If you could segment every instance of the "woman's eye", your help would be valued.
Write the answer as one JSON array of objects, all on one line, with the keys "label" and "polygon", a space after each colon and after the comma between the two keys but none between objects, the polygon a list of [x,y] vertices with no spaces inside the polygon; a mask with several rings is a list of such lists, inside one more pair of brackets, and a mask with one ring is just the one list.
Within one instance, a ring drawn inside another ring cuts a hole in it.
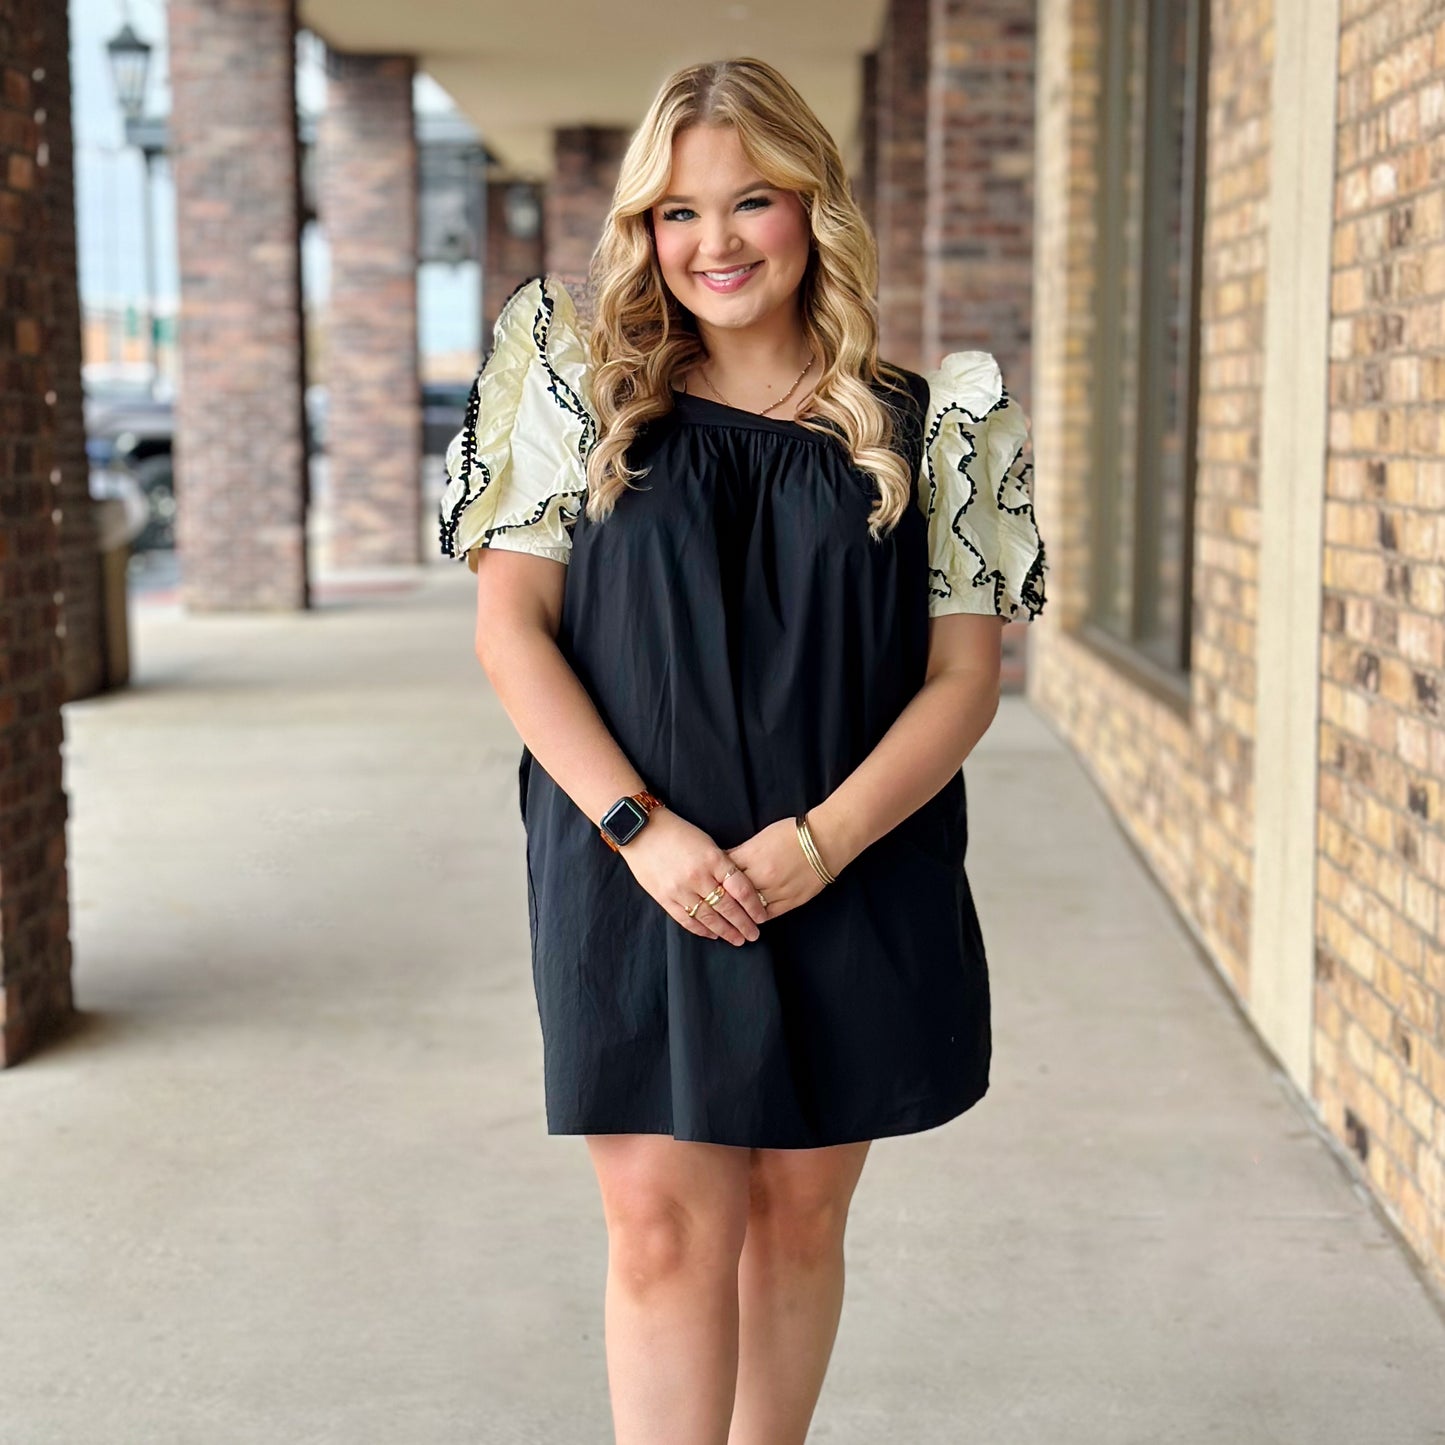
[{"label": "woman's eye", "polygon": [[[662,215],[664,220],[669,221],[679,220],[686,216],[691,216],[695,214],[690,208],[681,207],[664,211]],[[740,207],[755,205],[766,207],[772,204],[768,197],[756,196],[747,198],[739,203]]]}]

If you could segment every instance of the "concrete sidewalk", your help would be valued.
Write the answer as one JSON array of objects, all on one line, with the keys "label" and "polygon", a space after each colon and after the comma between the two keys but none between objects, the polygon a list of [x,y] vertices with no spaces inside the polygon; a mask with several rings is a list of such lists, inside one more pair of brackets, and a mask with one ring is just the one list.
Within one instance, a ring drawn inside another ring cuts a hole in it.
[{"label": "concrete sidewalk", "polygon": [[[601,1326],[606,1237],[584,1143],[545,1135],[515,782],[520,745],[472,656],[472,577],[441,562],[417,571],[413,589],[333,589],[310,616],[187,618],[152,599],[134,612],[135,688],[66,708],[75,989],[86,1018],[71,1037],[0,1077],[0,1440],[6,1445],[508,1445],[602,1445],[611,1440]],[[969,767],[971,874],[993,963],[996,1037],[993,1090],[979,1107],[939,1130],[875,1143],[850,1218],[845,1316],[811,1439],[836,1445],[1384,1445],[1445,1442],[1445,1324],[1404,1255],[1263,1054],[1073,759],[1021,699],[1009,698]]]}]

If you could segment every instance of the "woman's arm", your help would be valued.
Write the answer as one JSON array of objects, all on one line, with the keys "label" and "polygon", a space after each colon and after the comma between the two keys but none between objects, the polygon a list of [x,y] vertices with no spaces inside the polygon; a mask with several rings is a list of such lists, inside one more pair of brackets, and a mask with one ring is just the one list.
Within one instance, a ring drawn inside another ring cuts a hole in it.
[{"label": "woman's arm", "polygon": [[[599,820],[614,801],[649,787],[606,728],[592,700],[557,645],[567,565],[543,556],[487,547],[478,555],[478,603],[475,651],[503,707],[536,761],[589,819]],[[701,896],[709,894],[732,862],[705,831],[666,808],[652,811],[644,828],[619,850],[639,883],[684,929],[700,936],[712,935],[738,945],[755,938],[766,911],[752,886],[736,870],[719,902],[693,919],[684,910]],[[596,847],[608,846],[599,835]]]},{"label": "woman's arm", "polygon": [[956,613],[934,617],[930,623],[930,647],[925,682],[870,753],[824,801],[809,809],[809,824],[820,854],[835,875],[862,851],[918,809],[944,787],[991,724],[999,705],[1002,619],[992,615]]},{"label": "woman's arm", "polygon": [[606,728],[593,703],[556,644],[566,578],[566,565],[548,558],[496,548],[482,549],[478,566],[476,654],[503,707],[527,747],[549,775],[589,818],[599,819],[615,800],[648,787]]}]

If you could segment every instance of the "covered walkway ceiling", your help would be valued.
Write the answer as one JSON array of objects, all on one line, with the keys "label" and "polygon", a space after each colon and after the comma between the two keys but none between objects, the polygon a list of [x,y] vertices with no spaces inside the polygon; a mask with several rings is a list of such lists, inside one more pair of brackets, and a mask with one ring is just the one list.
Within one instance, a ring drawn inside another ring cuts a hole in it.
[{"label": "covered walkway ceiling", "polygon": [[300,0],[300,21],[339,51],[414,54],[420,66],[450,93],[512,173],[543,180],[552,172],[552,129],[572,124],[635,127],[661,80],[681,65],[750,54],[776,65],[793,81],[837,140],[851,170],[855,168],[861,55],[875,46],[883,19],[884,0],[752,0],[748,3],[709,3],[705,0],[535,0],[530,4],[482,0]]}]

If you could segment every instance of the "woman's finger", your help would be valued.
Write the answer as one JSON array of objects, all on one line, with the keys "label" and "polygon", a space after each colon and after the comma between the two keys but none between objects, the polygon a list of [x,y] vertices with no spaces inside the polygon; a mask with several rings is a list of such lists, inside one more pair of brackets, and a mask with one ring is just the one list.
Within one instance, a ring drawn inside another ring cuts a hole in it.
[{"label": "woman's finger", "polygon": [[[739,925],[724,912],[724,908],[736,910],[737,904],[725,890],[715,903],[701,902],[693,916],[719,938],[738,945],[747,940]],[[694,883],[698,890],[698,896],[705,898],[720,890],[716,880],[707,885],[705,878]]]},{"label": "woman's finger", "polygon": [[730,895],[734,897],[754,923],[761,924],[767,921],[769,917],[768,905],[763,902],[763,896],[744,869],[739,868],[724,880],[724,886]]},{"label": "woman's finger", "polygon": [[[736,945],[740,945],[748,940],[738,925],[723,911],[724,899],[720,899],[716,905],[703,904],[699,907],[696,917],[705,922],[718,938]],[[736,903],[730,903],[731,908],[736,908]]]},{"label": "woman's finger", "polygon": [[685,930],[700,937],[709,938],[716,936],[702,922],[689,916],[684,905],[677,901],[667,905],[667,911]]},{"label": "woman's finger", "polygon": [[[747,941],[740,929],[710,906],[699,901],[700,895],[694,893],[690,899],[657,900],[667,913],[690,933],[703,938],[723,938],[730,942],[740,943]],[[696,912],[688,913],[695,903]]]},{"label": "woman's finger", "polygon": [[729,921],[744,939],[751,941],[759,934],[759,927],[738,899],[726,889],[713,908]]}]

